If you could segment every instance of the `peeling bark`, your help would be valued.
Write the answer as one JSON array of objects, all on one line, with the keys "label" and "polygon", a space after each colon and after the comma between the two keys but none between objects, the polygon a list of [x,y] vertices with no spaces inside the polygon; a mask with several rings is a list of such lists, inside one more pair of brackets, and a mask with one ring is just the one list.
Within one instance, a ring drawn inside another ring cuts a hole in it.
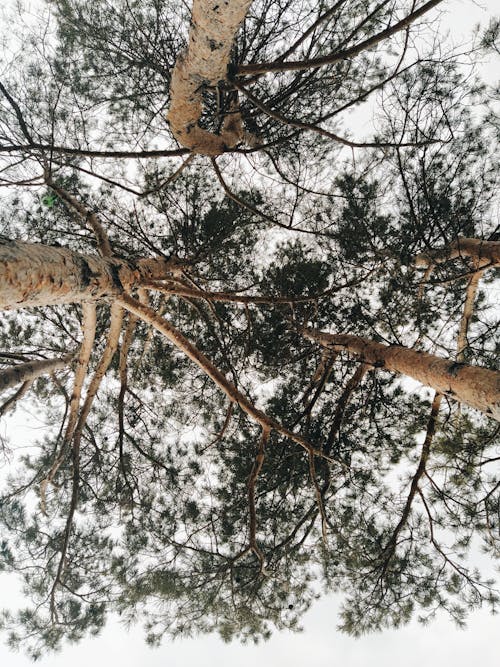
[{"label": "peeling bark", "polygon": [[251,0],[193,0],[192,12],[188,48],[177,60],[172,73],[170,90],[171,100],[168,118],[172,132],[181,145],[196,153],[211,156],[218,156],[227,149],[235,146],[243,137],[243,130],[240,116],[236,113],[229,116],[223,127],[220,135],[214,134],[198,126],[203,108],[203,90],[209,87],[213,87],[226,78],[232,46],[238,30],[251,4]]},{"label": "peeling bark", "polygon": [[500,372],[447,360],[430,354],[395,345],[389,346],[354,335],[325,333],[311,328],[304,328],[300,331],[309,339],[317,342],[327,348],[337,350],[342,349],[352,353],[364,363],[390,371],[406,375],[461,403],[467,404],[500,422]]},{"label": "peeling bark", "polygon": [[115,296],[121,292],[130,290],[144,282],[163,279],[176,273],[179,265],[177,259],[168,260],[163,258],[143,259],[133,262],[122,259],[83,255],[64,248],[0,239],[0,310],[13,310],[28,307],[95,301]]}]

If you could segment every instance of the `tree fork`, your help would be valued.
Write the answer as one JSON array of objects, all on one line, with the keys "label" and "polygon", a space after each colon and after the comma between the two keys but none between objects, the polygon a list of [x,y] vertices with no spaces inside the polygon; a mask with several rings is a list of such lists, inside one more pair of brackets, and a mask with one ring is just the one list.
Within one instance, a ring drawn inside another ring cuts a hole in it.
[{"label": "tree fork", "polygon": [[172,132],[181,145],[196,153],[211,156],[221,155],[228,148],[234,147],[243,137],[241,122],[238,114],[232,114],[224,124],[221,135],[214,134],[198,126],[203,108],[203,90],[209,87],[214,87],[226,79],[231,50],[237,32],[247,12],[252,0],[233,0],[229,1],[213,0],[193,0],[188,49],[185,53],[179,56],[172,72],[170,91],[171,101],[168,118]]}]

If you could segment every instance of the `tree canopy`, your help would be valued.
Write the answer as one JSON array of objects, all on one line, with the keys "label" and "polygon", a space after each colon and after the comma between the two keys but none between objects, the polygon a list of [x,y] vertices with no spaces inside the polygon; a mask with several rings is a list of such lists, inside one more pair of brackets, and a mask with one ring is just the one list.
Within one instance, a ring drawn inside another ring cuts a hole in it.
[{"label": "tree canopy", "polygon": [[36,13],[6,8],[3,63],[0,73],[0,416],[10,428],[26,403],[38,415],[44,430],[28,450],[12,434],[2,439],[0,570],[20,574],[28,602],[21,610],[4,610],[1,623],[10,645],[24,647],[33,657],[102,628],[109,612],[146,625],[147,641],[216,630],[224,639],[259,640],[282,628],[300,629],[300,618],[318,595],[337,590],[344,599],[339,627],[354,635],[406,623],[415,615],[425,622],[443,608],[461,625],[468,611],[486,604],[494,611],[500,597],[495,579],[473,564],[479,545],[494,564],[500,552],[500,390],[497,269],[500,263],[497,90],[479,81],[475,67],[480,58],[498,51],[498,21],[494,20],[467,45],[455,45],[438,22],[448,3],[437,0],[315,0],[192,0],[46,0]]}]

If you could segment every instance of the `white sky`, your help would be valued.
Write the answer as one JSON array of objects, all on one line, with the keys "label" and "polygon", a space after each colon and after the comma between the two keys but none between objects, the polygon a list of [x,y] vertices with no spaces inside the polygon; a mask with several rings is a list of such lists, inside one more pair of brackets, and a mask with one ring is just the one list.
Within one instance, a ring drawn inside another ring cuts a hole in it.
[{"label": "white sky", "polygon": [[[303,620],[304,632],[300,634],[282,633],[274,635],[267,643],[257,646],[225,645],[216,636],[178,641],[165,641],[159,650],[146,647],[141,629],[125,630],[115,622],[109,623],[99,638],[86,640],[75,646],[66,646],[61,654],[47,656],[38,663],[44,667],[84,667],[108,664],[129,667],[139,664],[149,667],[263,667],[282,664],[288,667],[332,667],[337,664],[346,667],[420,667],[424,664],[430,667],[469,667],[473,665],[484,667],[498,667],[500,663],[500,620],[482,611],[477,612],[469,618],[467,630],[459,630],[443,615],[425,628],[414,622],[405,628],[356,639],[341,634],[336,630],[339,599],[330,595],[316,603]],[[456,43],[466,38],[476,23],[487,24],[489,17],[500,13],[500,0],[449,0],[441,6],[449,12],[443,24],[450,32]],[[16,581],[3,574],[0,578],[0,607],[8,606],[18,599]],[[7,667],[27,667],[33,663],[22,654],[12,654],[0,643],[0,665]],[[484,65],[483,76],[490,81],[500,78],[499,61]],[[4,6],[11,4],[12,0],[3,0]]]}]

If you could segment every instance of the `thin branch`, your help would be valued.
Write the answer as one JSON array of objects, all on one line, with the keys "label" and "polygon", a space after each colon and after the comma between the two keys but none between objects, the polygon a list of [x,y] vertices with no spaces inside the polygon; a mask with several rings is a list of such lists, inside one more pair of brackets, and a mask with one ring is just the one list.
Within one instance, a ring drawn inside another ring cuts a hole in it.
[{"label": "thin branch", "polygon": [[95,211],[91,211],[87,208],[72,195],[54,181],[50,173],[46,171],[45,176],[45,180],[48,186],[57,193],[59,197],[73,208],[80,216],[84,224],[88,224],[91,228],[97,240],[100,252],[103,257],[112,257],[113,255],[109,239]]},{"label": "thin branch", "polygon": [[349,48],[342,51],[334,52],[329,55],[305,61],[294,61],[284,62],[276,61],[269,63],[256,63],[237,66],[235,73],[239,75],[246,75],[259,73],[276,72],[299,70],[312,69],[327,65],[335,64],[344,60],[350,59],[375,46],[382,41],[405,29],[416,20],[442,2],[442,0],[430,0],[421,7],[410,14],[400,21],[377,34]]},{"label": "thin branch", "polygon": [[116,300],[122,307],[135,314],[148,324],[150,324],[166,337],[172,344],[196,364],[228,397],[231,401],[237,403],[244,412],[264,429],[273,430],[303,447],[307,452],[311,451],[314,455],[330,461],[322,452],[316,449],[304,438],[300,434],[294,433],[254,406],[252,402],[230,382],[220,370],[193,344],[185,338],[183,334],[165,319],[158,316],[153,310],[128,295],[124,294]]}]

